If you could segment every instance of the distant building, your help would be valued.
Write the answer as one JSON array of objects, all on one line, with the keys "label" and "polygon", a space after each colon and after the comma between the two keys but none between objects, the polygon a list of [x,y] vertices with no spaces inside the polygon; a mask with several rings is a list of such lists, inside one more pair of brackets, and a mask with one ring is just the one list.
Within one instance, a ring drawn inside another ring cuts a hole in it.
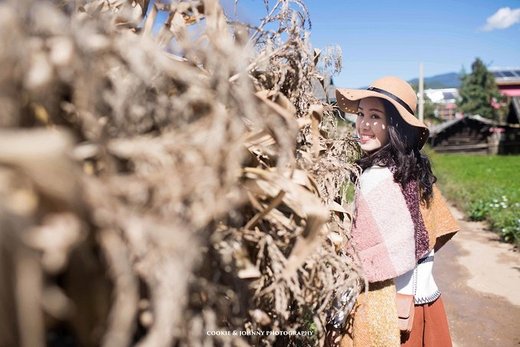
[{"label": "distant building", "polygon": [[335,103],[336,99],[335,92],[336,88],[334,84],[333,80],[331,76],[325,76],[320,80],[314,77],[311,82],[312,82],[313,93],[316,98],[323,102],[330,103]]},{"label": "distant building", "polygon": [[[506,97],[506,102],[508,106],[508,112],[505,119],[505,122],[507,126],[513,129],[518,129],[520,126],[520,67],[515,68],[490,68],[490,70],[494,75],[496,84],[499,89],[500,93]],[[516,142],[520,142],[520,130],[510,130],[509,132],[505,132],[505,136],[511,140]]]},{"label": "distant building", "polygon": [[425,89],[424,92],[426,96],[430,99],[435,106],[434,114],[437,118],[444,121],[449,120],[455,119],[458,114],[457,111],[457,102],[460,96],[457,88],[443,88],[439,89]]},{"label": "distant building", "polygon": [[448,121],[438,125],[430,127],[430,136],[428,142],[433,149],[437,152],[467,152],[489,154],[516,154],[520,153],[520,132],[519,119],[520,99],[515,97],[510,110],[510,123],[504,124],[479,116],[466,116]]},{"label": "distant building", "polygon": [[512,68],[508,69],[500,68],[492,68],[488,69],[493,73],[497,85],[501,94],[508,97],[520,97],[520,68]]},{"label": "distant building", "polygon": [[492,153],[490,146],[492,133],[492,129],[494,125],[493,121],[479,116],[466,116],[464,117],[450,120],[438,125],[430,127],[430,132],[429,143],[434,150],[438,152],[461,152],[484,153]]}]

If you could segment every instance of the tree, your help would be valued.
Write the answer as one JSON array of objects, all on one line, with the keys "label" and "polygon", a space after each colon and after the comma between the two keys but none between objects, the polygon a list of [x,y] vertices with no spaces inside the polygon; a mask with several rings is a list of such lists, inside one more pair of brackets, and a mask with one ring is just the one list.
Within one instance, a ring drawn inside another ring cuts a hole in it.
[{"label": "tree", "polygon": [[436,106],[430,98],[426,95],[424,95],[424,104],[423,113],[425,122],[429,123],[430,124],[437,124],[441,122],[441,121],[436,114]]},{"label": "tree", "polygon": [[461,98],[458,104],[459,107],[462,112],[475,115],[477,114],[484,117],[496,120],[498,115],[496,110],[492,105],[493,101],[501,99],[501,97],[493,75],[487,68],[480,58],[476,58],[471,67],[471,73],[467,74],[463,73],[461,86],[459,92]]}]

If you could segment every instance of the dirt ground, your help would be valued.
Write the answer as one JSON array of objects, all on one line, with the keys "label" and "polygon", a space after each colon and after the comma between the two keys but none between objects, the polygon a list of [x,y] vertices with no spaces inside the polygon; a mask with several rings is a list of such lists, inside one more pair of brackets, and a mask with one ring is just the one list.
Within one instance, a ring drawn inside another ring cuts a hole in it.
[{"label": "dirt ground", "polygon": [[498,346],[503,347],[520,346],[520,253],[511,245],[500,242],[497,235],[487,230],[484,223],[465,221],[462,213],[452,207],[452,213],[458,218],[462,230],[442,249],[436,255],[434,272],[437,283],[441,290],[448,315],[453,342],[455,347],[483,347]]}]

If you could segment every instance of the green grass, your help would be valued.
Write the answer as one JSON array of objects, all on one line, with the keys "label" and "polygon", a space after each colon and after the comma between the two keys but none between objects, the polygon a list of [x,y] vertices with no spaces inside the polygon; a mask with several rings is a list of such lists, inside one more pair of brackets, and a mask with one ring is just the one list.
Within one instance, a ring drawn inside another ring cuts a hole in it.
[{"label": "green grass", "polygon": [[433,170],[438,179],[438,183],[445,196],[463,210],[471,220],[487,220],[491,228],[499,233],[504,240],[520,245],[520,156],[495,156],[460,154],[439,154],[426,151],[432,161]]}]

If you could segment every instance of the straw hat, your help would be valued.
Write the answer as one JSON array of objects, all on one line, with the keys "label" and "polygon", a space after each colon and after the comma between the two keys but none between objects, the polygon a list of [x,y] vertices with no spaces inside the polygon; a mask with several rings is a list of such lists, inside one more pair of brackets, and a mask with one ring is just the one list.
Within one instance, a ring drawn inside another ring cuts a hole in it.
[{"label": "straw hat", "polygon": [[366,89],[336,89],[336,93],[337,103],[340,109],[345,112],[354,114],[358,112],[358,106],[361,99],[369,97],[376,97],[388,100],[389,102],[393,104],[404,121],[413,127],[418,130],[418,149],[422,148],[429,136],[429,131],[426,125],[415,116],[415,112],[417,104],[417,97],[415,92],[409,84],[400,78],[390,76],[383,77],[375,81]]}]

